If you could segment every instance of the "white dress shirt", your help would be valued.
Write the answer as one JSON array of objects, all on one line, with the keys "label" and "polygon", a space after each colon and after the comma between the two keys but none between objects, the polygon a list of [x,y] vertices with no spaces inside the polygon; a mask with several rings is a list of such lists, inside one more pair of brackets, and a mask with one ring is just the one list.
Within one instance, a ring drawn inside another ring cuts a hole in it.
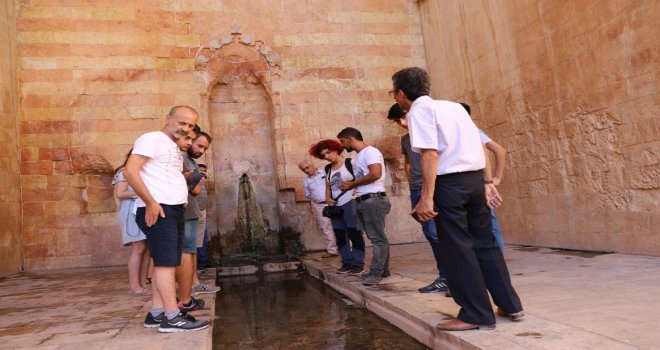
[{"label": "white dress shirt", "polygon": [[321,169],[317,169],[316,175],[306,177],[303,181],[303,185],[306,198],[316,203],[325,203],[326,196],[325,173]]},{"label": "white dress shirt", "polygon": [[478,129],[464,108],[458,103],[442,100],[434,100],[427,96],[421,96],[414,101],[408,113],[408,121],[412,150],[420,154],[422,149],[436,149],[439,154],[437,174],[441,175],[462,172],[479,170],[485,168],[485,157]]}]

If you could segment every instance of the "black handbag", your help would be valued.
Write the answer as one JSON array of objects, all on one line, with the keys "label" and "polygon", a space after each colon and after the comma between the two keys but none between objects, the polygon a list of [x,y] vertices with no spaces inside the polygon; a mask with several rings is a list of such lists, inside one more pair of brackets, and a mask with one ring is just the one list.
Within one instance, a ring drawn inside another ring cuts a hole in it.
[{"label": "black handbag", "polygon": [[335,206],[331,206],[327,205],[329,206],[324,207],[322,211],[322,215],[325,217],[329,218],[333,218],[342,216],[343,213],[343,209],[339,207]]}]

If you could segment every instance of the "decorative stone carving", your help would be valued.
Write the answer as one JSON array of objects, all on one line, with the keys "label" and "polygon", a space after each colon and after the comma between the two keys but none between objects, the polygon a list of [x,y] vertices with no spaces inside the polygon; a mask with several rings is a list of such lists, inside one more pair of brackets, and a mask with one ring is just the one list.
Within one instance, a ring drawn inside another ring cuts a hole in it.
[{"label": "decorative stone carving", "polygon": [[[253,75],[246,80],[253,83],[262,82],[268,91],[271,77],[281,77],[281,59],[270,47],[265,45],[264,41],[255,39],[253,35],[242,33],[240,24],[235,23],[230,26],[231,35],[220,35],[218,39],[209,40],[208,45],[199,47],[195,56],[195,77],[203,82],[209,91],[214,85],[228,81],[229,76],[239,71],[243,72],[248,71]],[[236,69],[235,65],[243,65],[242,69]]]}]

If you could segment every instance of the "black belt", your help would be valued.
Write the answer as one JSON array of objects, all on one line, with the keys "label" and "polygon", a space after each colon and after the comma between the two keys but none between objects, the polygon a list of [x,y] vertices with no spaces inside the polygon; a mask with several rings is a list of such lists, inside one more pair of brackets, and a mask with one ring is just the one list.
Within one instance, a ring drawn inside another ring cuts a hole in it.
[{"label": "black belt", "polygon": [[369,193],[359,196],[355,198],[357,202],[358,203],[359,203],[370,198],[377,197],[384,197],[388,195],[384,192],[378,192],[376,193]]}]

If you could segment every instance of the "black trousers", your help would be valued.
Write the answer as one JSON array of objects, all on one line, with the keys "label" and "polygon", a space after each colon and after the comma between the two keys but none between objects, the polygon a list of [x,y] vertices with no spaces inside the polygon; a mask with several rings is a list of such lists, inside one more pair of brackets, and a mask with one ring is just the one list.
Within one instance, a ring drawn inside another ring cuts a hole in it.
[{"label": "black trousers", "polygon": [[435,184],[434,203],[439,213],[435,218],[442,258],[447,274],[447,282],[455,302],[461,307],[457,319],[471,324],[488,325],[495,324],[495,317],[488,295],[490,293],[496,305],[510,314],[522,310],[521,302],[511,283],[509,273],[501,251],[492,232],[492,225],[490,211],[486,204],[482,171],[475,171],[437,176]]}]

